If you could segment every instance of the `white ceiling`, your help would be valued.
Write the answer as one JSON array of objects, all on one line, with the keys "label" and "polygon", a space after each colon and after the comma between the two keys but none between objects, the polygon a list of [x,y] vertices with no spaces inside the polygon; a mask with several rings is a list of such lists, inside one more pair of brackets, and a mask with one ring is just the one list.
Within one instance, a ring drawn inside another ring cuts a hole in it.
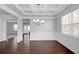
[{"label": "white ceiling", "polygon": [[20,4],[15,7],[17,7],[21,10],[19,11],[23,11],[21,12],[25,15],[55,15],[62,11],[64,9],[70,5],[66,4],[38,4],[40,5],[36,4]]},{"label": "white ceiling", "polygon": [[[66,8],[70,6],[70,4],[0,4],[0,17],[1,15],[6,18],[8,22],[14,22],[12,21],[16,22],[17,21],[16,18],[17,20],[17,15],[24,16],[24,17],[27,16],[25,17],[29,16],[33,16],[31,17],[35,16],[35,17],[39,15],[42,16],[47,16],[45,17],[50,16],[54,16],[61,12],[62,11]],[[15,15],[16,15],[16,16],[15,17]]]},{"label": "white ceiling", "polygon": [[[50,15],[48,16],[52,15],[56,15],[60,12],[62,11],[70,5],[71,4],[4,4],[5,6],[12,10],[16,13],[21,16],[25,16],[29,15],[27,16],[32,15],[44,15],[42,16],[46,15]],[[5,12],[1,10],[0,9],[0,14],[7,15],[8,15],[10,14]]]},{"label": "white ceiling", "polygon": [[20,16],[26,17],[24,16],[28,17],[26,16],[33,16],[31,17],[35,16],[35,17],[39,15],[42,16],[47,16],[45,17],[50,16],[54,16],[61,12],[65,9],[71,5],[69,4],[0,4],[0,15],[1,15],[7,19],[9,20],[7,21],[15,21],[16,23],[17,16],[22,17]]}]

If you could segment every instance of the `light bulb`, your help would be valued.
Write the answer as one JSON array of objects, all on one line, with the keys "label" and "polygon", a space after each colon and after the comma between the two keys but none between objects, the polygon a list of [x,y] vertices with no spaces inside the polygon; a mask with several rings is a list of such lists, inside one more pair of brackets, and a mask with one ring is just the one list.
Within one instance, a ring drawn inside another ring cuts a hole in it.
[{"label": "light bulb", "polygon": [[35,20],[32,21],[35,22]]},{"label": "light bulb", "polygon": [[41,20],[37,19],[37,23],[38,22]]},{"label": "light bulb", "polygon": [[40,23],[44,23],[44,20],[41,20]]}]

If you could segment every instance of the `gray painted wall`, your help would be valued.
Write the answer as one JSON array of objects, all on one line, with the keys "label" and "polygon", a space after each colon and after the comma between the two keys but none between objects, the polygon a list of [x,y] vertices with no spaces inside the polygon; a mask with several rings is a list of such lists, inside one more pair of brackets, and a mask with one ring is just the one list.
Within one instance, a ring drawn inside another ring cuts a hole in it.
[{"label": "gray painted wall", "polygon": [[17,31],[14,31],[14,26],[13,25],[18,23],[16,22],[7,22],[7,34],[10,35],[16,35],[17,33]]},{"label": "gray painted wall", "polygon": [[33,19],[30,20],[31,24],[30,22],[31,29],[30,33],[31,31],[30,37],[31,39],[29,40],[55,40],[54,37],[55,39],[55,34],[56,30],[55,32],[56,28],[55,29],[56,25],[56,21],[54,17],[46,16],[42,17],[44,16],[40,16],[39,19],[43,19],[45,21],[44,24],[38,25],[37,25],[33,23]]},{"label": "gray painted wall", "polygon": [[79,8],[79,5],[71,5],[69,8],[58,14],[56,21],[57,19],[57,40],[65,46],[71,50],[75,53],[79,53],[79,38],[78,38],[71,36],[66,35],[61,33],[61,16],[62,16],[70,12],[71,12],[76,9]]}]

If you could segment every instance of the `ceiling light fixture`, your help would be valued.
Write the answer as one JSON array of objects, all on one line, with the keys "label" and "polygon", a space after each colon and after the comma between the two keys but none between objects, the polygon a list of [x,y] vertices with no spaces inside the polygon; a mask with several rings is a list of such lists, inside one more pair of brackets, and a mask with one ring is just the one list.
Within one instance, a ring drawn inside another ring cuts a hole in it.
[{"label": "ceiling light fixture", "polygon": [[[39,25],[44,23],[44,20],[42,20],[38,18],[37,19],[33,19],[33,23]],[[41,4],[37,4],[38,8],[40,5]],[[38,9],[38,16],[39,14],[39,7]]]},{"label": "ceiling light fixture", "polygon": [[45,23],[44,22],[44,20],[37,19],[35,20],[34,18],[33,23],[34,23],[38,25]]}]

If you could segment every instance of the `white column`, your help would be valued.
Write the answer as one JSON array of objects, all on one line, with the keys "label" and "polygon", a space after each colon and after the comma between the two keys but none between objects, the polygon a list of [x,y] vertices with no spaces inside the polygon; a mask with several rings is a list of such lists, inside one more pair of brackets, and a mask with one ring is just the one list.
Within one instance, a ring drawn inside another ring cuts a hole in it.
[{"label": "white column", "polygon": [[22,28],[23,23],[21,18],[18,18],[17,21],[18,26],[17,35],[17,42],[21,42],[23,39],[23,34],[22,36],[23,30],[23,26]]},{"label": "white column", "polygon": [[8,39],[7,38],[6,32],[7,34],[6,30],[7,28],[6,27],[7,23],[6,25],[6,19],[3,19],[1,16],[0,19],[0,41],[4,41]]}]

